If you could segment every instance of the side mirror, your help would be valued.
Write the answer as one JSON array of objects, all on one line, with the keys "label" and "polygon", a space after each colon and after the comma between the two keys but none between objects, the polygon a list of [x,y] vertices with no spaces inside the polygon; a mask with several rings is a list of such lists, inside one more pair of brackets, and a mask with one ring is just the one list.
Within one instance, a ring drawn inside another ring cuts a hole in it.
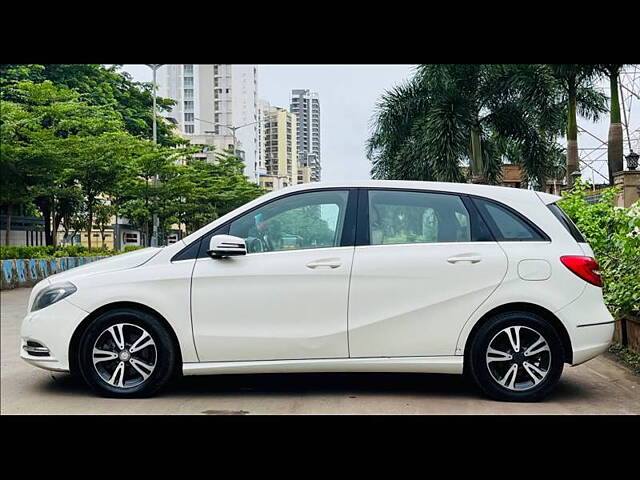
[{"label": "side mirror", "polygon": [[247,255],[247,249],[244,239],[229,235],[214,235],[210,240],[209,249],[206,253],[213,258],[221,258],[240,255]]}]

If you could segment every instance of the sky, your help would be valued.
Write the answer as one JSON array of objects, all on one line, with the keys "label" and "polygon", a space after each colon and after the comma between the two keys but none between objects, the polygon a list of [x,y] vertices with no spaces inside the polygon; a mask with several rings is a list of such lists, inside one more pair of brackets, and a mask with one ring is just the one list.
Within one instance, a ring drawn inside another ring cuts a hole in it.
[{"label": "sky", "polygon": [[[319,94],[321,109],[321,145],[322,181],[345,181],[369,179],[371,166],[365,155],[366,142],[370,134],[370,125],[375,106],[383,92],[410,78],[414,69],[414,65],[304,65],[258,65],[258,96],[276,106],[288,108],[291,89],[309,89]],[[607,141],[608,127],[608,114],[596,124],[580,118],[577,123],[591,134],[581,133],[578,140],[580,148],[596,148],[601,146],[600,140]],[[595,168],[583,168],[583,177],[598,183],[604,183],[607,172],[605,150],[581,151],[581,156],[588,163],[600,156],[601,160],[590,164]],[[124,69],[139,81],[151,81],[151,70],[144,65],[124,65]],[[632,130],[640,127],[640,101],[636,99],[631,112],[630,125]],[[562,138],[559,143],[566,145]],[[625,143],[624,152],[628,150]],[[640,150],[639,144],[635,149]]]}]

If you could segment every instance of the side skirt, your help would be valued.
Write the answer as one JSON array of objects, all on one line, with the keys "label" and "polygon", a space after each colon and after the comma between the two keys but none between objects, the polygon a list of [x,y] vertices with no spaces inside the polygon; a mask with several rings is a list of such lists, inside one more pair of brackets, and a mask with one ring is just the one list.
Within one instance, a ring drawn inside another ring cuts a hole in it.
[{"label": "side skirt", "polygon": [[183,375],[243,374],[262,373],[348,372],[398,372],[463,374],[463,356],[438,356],[436,357],[399,357],[365,358],[318,359],[292,360],[242,361],[220,362],[203,362],[183,363]]}]

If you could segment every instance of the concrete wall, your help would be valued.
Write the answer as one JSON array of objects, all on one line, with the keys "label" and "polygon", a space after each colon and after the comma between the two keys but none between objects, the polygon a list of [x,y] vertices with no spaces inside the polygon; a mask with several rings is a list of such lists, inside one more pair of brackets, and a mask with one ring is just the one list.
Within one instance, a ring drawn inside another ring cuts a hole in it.
[{"label": "concrete wall", "polygon": [[622,191],[615,200],[618,207],[628,207],[640,199],[640,171],[624,171],[622,172],[618,172],[614,174],[614,185],[622,187]]},{"label": "concrete wall", "polygon": [[93,256],[91,257],[67,257],[31,259],[15,259],[1,260],[0,285],[1,290],[9,289],[27,287],[33,286],[39,281],[53,274],[108,257],[102,256]]}]

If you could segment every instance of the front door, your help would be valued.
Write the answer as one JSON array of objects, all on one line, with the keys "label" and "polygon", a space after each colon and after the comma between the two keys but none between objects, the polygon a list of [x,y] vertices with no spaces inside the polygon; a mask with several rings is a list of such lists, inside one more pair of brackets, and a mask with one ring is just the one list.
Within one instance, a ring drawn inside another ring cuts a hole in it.
[{"label": "front door", "polygon": [[[469,211],[461,197],[455,194],[371,189],[361,197],[360,216],[358,226],[358,245],[355,250],[350,290],[349,325],[350,357],[454,356],[457,338],[464,324],[474,311],[499,285],[507,269],[506,256],[498,244],[492,240],[484,224],[476,223],[475,211]],[[365,234],[365,241],[360,240],[362,230]]]},{"label": "front door", "polygon": [[234,361],[337,358],[348,357],[347,328],[347,309],[349,278],[353,256],[355,209],[355,193],[346,190],[318,190],[288,195],[270,202],[242,215],[231,222],[228,233],[246,240],[248,255],[223,259],[197,258],[192,279],[192,315],[194,335],[199,359],[203,361]]}]

